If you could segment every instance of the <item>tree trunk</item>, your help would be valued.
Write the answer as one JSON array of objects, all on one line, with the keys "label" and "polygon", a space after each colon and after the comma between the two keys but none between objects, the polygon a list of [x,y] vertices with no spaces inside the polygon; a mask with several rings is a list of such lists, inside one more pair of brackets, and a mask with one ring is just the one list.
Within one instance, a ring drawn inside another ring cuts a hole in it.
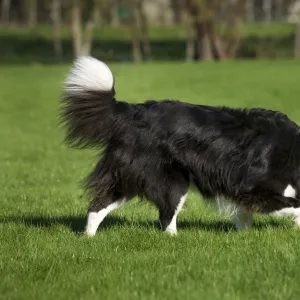
[{"label": "tree trunk", "polygon": [[284,5],[283,0],[276,0],[275,15],[276,22],[277,21],[282,21],[283,15]]},{"label": "tree trunk", "polygon": [[198,39],[198,46],[199,58],[204,61],[213,61],[214,59],[212,51],[212,49],[209,38],[207,32]]},{"label": "tree trunk", "polygon": [[51,15],[53,26],[53,42],[55,55],[58,62],[62,61],[63,54],[61,36],[61,0],[52,0]]},{"label": "tree trunk", "polygon": [[198,59],[201,60],[206,61],[210,61],[214,60],[211,43],[210,44],[210,39],[204,23],[202,22],[203,23],[199,23],[196,25],[196,29],[198,48]]},{"label": "tree trunk", "polygon": [[295,58],[300,58],[300,23],[298,23],[297,25],[296,23],[295,34],[295,43],[294,50]]},{"label": "tree trunk", "polygon": [[71,9],[72,19],[72,30],[73,42],[73,46],[74,56],[76,57],[80,56],[81,52],[82,40],[82,28],[81,15],[81,11],[80,0],[73,0],[73,4]]},{"label": "tree trunk", "polygon": [[134,62],[139,63],[142,61],[142,56],[140,48],[140,40],[135,36],[133,36],[132,39],[132,54]]},{"label": "tree trunk", "polygon": [[142,61],[141,43],[140,38],[140,29],[139,31],[140,25],[139,13],[138,9],[137,4],[135,1],[131,1],[131,16],[129,21],[130,23],[129,25],[131,29],[132,41],[132,55],[134,62],[138,63]]},{"label": "tree trunk", "polygon": [[206,21],[202,20],[201,19],[201,13],[200,9],[203,8],[201,4],[200,8],[199,8],[197,3],[191,0],[187,0],[189,1],[186,1],[187,8],[189,13],[191,22],[193,25],[195,32],[197,43],[198,60],[209,61],[214,60],[213,52],[212,51],[212,47],[207,30]]},{"label": "tree trunk", "polygon": [[159,0],[161,1],[156,1],[156,2],[159,7],[157,14],[157,19],[160,26],[166,26],[167,22],[166,13],[165,0]]},{"label": "tree trunk", "polygon": [[194,34],[194,30],[192,26],[189,26],[187,31],[186,48],[186,61],[188,62],[192,62],[194,60],[195,54],[195,45]]},{"label": "tree trunk", "polygon": [[264,0],[263,2],[263,6],[264,16],[265,22],[270,23],[272,20],[272,0]]},{"label": "tree trunk", "polygon": [[142,61],[141,44],[139,36],[138,30],[134,24],[132,24],[131,32],[132,36],[132,53],[133,61],[137,63],[139,63]]},{"label": "tree trunk", "polygon": [[87,56],[91,54],[92,45],[92,41],[94,24],[93,19],[91,19],[87,22],[84,34],[84,40],[81,49],[81,55],[83,55]]},{"label": "tree trunk", "polygon": [[171,0],[171,5],[173,12],[173,22],[176,24],[180,24],[182,20],[181,12],[180,1],[182,0]]},{"label": "tree trunk", "polygon": [[116,5],[112,5],[111,10],[112,10],[111,15],[112,15],[111,24],[114,27],[119,27],[120,25],[120,21],[119,14],[117,8],[117,6]]},{"label": "tree trunk", "polygon": [[144,54],[147,61],[152,60],[152,50],[149,38],[148,39],[148,34],[146,33],[142,33],[143,35],[143,44]]},{"label": "tree trunk", "polygon": [[29,0],[28,3],[28,26],[32,28],[36,26],[37,22],[37,15],[38,11],[37,4],[37,0]]},{"label": "tree trunk", "polygon": [[246,18],[248,22],[253,22],[255,20],[254,9],[254,0],[246,0]]},{"label": "tree trunk", "polygon": [[1,9],[1,23],[5,25],[8,25],[10,20],[10,12],[11,4],[11,0],[2,0]]},{"label": "tree trunk", "polygon": [[82,8],[80,0],[73,0],[72,11],[71,9],[72,19],[72,27],[73,45],[73,49],[75,57],[83,55],[87,56],[90,55],[92,46],[92,40],[94,24],[94,16],[95,18],[94,10],[93,1],[88,1],[88,5],[87,9],[89,13],[89,18],[85,25],[85,29],[83,31],[82,24]]},{"label": "tree trunk", "polygon": [[95,6],[93,14],[94,14],[93,16],[93,20],[94,24],[98,27],[101,26],[102,21],[101,8],[100,4],[99,2],[95,2],[95,3],[94,7]]},{"label": "tree trunk", "polygon": [[222,39],[221,37],[217,35],[215,27],[215,24],[213,20],[212,20],[205,22],[205,32],[208,38],[211,50],[210,50],[212,58],[220,60],[224,60],[228,59],[227,47],[227,41]]},{"label": "tree trunk", "polygon": [[[241,33],[240,29],[244,16],[245,4],[246,4],[245,0],[236,0],[226,1],[226,6],[223,2],[207,0],[191,1],[193,0],[186,0],[187,8],[192,22],[195,29],[198,46],[198,59],[203,60],[210,61],[215,59],[224,60],[231,58],[236,55],[241,41]],[[226,30],[226,34],[221,38],[217,33],[217,27],[223,20]],[[220,10],[223,17],[224,18],[220,18]]]},{"label": "tree trunk", "polygon": [[141,36],[142,36],[144,53],[146,60],[151,60],[152,56],[152,51],[150,41],[148,35],[148,31],[147,16],[144,11],[143,5],[143,1],[141,0],[140,0],[137,5],[137,12],[138,16],[137,16],[140,20],[139,24]]}]

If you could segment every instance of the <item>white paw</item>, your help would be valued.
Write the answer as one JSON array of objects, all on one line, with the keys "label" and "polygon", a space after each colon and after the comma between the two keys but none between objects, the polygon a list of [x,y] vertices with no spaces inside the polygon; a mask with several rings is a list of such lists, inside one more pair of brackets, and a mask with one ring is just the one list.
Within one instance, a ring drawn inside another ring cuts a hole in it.
[{"label": "white paw", "polygon": [[298,227],[300,227],[300,216],[297,216],[294,220],[295,225]]},{"label": "white paw", "polygon": [[167,228],[166,231],[169,235],[174,236],[178,235],[177,234],[177,230],[175,228],[175,230],[171,228]]},{"label": "white paw", "polygon": [[86,231],[85,232],[88,237],[94,237],[96,235],[96,231],[90,228],[86,228]]}]

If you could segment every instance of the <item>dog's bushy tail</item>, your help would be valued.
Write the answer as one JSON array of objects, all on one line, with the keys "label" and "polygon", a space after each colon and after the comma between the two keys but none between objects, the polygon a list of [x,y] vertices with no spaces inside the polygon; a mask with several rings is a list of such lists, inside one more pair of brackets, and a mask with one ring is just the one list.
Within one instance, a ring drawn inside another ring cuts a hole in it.
[{"label": "dog's bushy tail", "polygon": [[112,130],[115,106],[116,105],[114,85],[114,78],[112,73],[108,66],[102,62],[92,57],[87,56],[83,56],[76,59],[68,75],[65,80],[62,96],[62,104],[61,119],[66,129],[66,141],[70,146],[82,148],[100,146],[106,142]]}]

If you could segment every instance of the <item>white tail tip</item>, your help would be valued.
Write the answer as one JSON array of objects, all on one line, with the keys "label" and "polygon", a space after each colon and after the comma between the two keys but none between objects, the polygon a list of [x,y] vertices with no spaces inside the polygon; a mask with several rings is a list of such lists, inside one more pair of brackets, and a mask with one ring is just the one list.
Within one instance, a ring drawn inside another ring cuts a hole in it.
[{"label": "white tail tip", "polygon": [[108,66],[104,63],[92,57],[88,56],[81,56],[75,60],[74,64],[70,72],[65,81],[65,91],[70,94],[76,94],[88,91],[102,91],[104,92],[112,90],[114,82],[113,75],[111,71]]}]

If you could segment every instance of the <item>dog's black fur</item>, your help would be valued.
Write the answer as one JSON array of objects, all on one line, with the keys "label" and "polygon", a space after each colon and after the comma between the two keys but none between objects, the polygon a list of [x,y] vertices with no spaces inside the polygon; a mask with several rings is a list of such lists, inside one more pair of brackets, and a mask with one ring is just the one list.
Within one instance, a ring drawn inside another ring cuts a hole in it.
[{"label": "dog's black fur", "polygon": [[200,193],[208,200],[222,195],[252,212],[269,213],[287,207],[300,207],[299,199],[282,196],[286,185],[291,184],[300,196],[300,136],[299,127],[282,113],[263,109],[238,109],[189,104],[176,101],[151,101],[141,104],[131,104],[116,100],[114,88],[108,92],[87,90],[77,95],[65,94],[63,100],[63,120],[67,128],[67,140],[70,145],[78,147],[98,147],[103,149],[98,163],[87,179],[86,186],[93,198],[88,212],[97,212],[117,200],[124,197],[128,200],[136,196],[145,197],[154,203],[159,210],[162,229],[165,230],[171,220],[181,197],[187,192],[190,181],[194,182]]}]

